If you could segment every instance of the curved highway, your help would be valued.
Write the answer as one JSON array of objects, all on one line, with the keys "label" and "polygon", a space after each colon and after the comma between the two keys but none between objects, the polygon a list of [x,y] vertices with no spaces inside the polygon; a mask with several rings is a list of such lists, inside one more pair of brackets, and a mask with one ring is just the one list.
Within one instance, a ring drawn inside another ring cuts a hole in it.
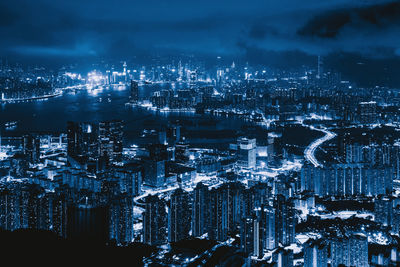
[{"label": "curved highway", "polygon": [[323,166],[317,160],[315,156],[315,152],[318,147],[325,142],[332,139],[336,136],[336,134],[330,131],[325,128],[321,129],[320,128],[316,128],[313,126],[309,126],[310,129],[318,131],[325,133],[326,134],[322,137],[313,141],[305,150],[304,153],[305,158],[309,161],[316,167]]}]

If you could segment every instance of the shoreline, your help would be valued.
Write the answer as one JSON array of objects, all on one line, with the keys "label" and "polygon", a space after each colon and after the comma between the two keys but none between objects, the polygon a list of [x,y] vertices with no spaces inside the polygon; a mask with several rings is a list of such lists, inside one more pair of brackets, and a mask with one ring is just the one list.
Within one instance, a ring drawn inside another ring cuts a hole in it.
[{"label": "shoreline", "polygon": [[58,96],[62,95],[62,92],[61,92],[50,95],[46,95],[34,97],[26,98],[8,99],[0,99],[0,103],[18,103],[26,101],[33,101],[37,100],[53,98]]}]

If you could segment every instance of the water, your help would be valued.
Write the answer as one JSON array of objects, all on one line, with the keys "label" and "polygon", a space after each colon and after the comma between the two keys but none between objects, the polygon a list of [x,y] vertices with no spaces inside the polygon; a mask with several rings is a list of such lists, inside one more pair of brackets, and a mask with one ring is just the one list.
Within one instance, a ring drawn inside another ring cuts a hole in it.
[{"label": "water", "polygon": [[[14,103],[2,104],[0,107],[0,122],[2,135],[11,136],[18,136],[28,132],[47,133],[52,133],[56,134],[66,131],[67,121],[99,121],[117,119],[121,119],[125,121],[125,139],[131,141],[136,139],[140,136],[143,129],[150,129],[159,127],[178,120],[188,129],[200,128],[208,130],[239,129],[243,122],[233,119],[226,119],[224,118],[214,119],[206,115],[198,115],[191,113],[162,113],[149,110],[143,108],[126,106],[125,103],[128,102],[130,92],[129,87],[122,86],[106,87],[101,90],[79,90],[75,92],[66,92],[61,96],[40,101],[35,101],[20,103]],[[173,89],[187,88],[185,84],[155,84],[153,85],[145,85],[139,87],[139,93],[141,97],[148,97],[156,90],[172,88]],[[4,123],[10,121],[18,121],[18,127],[11,131],[6,131],[4,127]],[[214,121],[214,123],[204,125],[204,122]]]}]

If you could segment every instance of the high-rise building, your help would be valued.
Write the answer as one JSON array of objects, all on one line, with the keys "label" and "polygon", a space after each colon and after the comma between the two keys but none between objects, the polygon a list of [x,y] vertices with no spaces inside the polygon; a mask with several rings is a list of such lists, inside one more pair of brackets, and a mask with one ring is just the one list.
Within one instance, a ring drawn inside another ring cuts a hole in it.
[{"label": "high-rise building", "polygon": [[282,195],[278,195],[274,201],[274,207],[276,212],[275,215],[275,234],[276,242],[285,246],[292,244],[295,240],[295,210],[294,205],[292,200],[286,198]]},{"label": "high-rise building", "polygon": [[240,227],[240,246],[243,252],[247,255],[249,254],[252,255],[254,251],[254,235],[256,230],[253,223],[253,218],[244,218],[241,220]]},{"label": "high-rise building", "polygon": [[121,159],[123,146],[122,144],[123,134],[123,122],[119,120],[115,120],[111,121],[105,121],[97,124],[93,123],[86,123],[68,122],[67,129],[68,148],[67,150],[69,161],[73,163],[77,162],[82,165],[87,164],[91,161],[97,162],[97,167],[95,163],[95,168],[100,169],[107,167],[109,162]]},{"label": "high-rise building", "polygon": [[276,211],[274,207],[270,206],[266,206],[262,208],[263,214],[262,212],[264,219],[263,217],[264,229],[265,229],[264,236],[265,239],[264,244],[265,249],[270,250],[275,249],[278,245],[278,244],[276,236]]},{"label": "high-rise building", "polygon": [[369,102],[360,102],[358,105],[359,119],[360,123],[365,124],[372,124],[377,122],[377,115],[376,111],[377,107],[377,103],[375,101],[371,101]]},{"label": "high-rise building", "polygon": [[173,192],[171,196],[170,201],[168,212],[168,242],[177,242],[181,240],[189,238],[189,233],[191,225],[191,214],[189,202],[189,194],[185,191],[179,188]]},{"label": "high-rise building", "polygon": [[110,227],[109,234],[109,239],[114,240],[118,244],[127,244],[131,243],[134,239],[134,216],[133,212],[134,204],[133,198],[126,194],[119,196],[111,202],[109,210],[109,223]]},{"label": "high-rise building", "polygon": [[281,247],[280,247],[273,252],[272,259],[274,266],[279,267],[293,267],[293,261],[294,257],[293,252],[291,249],[285,249]]},{"label": "high-rise building", "polygon": [[92,158],[96,158],[98,155],[98,133],[97,128],[94,124],[90,123],[86,123],[68,122],[67,127],[67,133],[68,145],[67,150],[68,156],[72,158],[77,159],[81,157]]},{"label": "high-rise building", "polygon": [[99,126],[99,134],[98,138],[99,144],[99,156],[107,158],[110,161],[116,160],[120,160],[122,156],[123,144],[123,121],[119,120],[108,121],[100,122],[98,128]]},{"label": "high-rise building", "polygon": [[389,194],[393,188],[393,175],[394,171],[393,166],[388,165],[382,166],[371,166],[370,164],[354,163],[348,163],[344,164],[333,164],[322,167],[315,167],[309,164],[305,164],[301,171],[301,187],[302,191],[309,191],[321,196],[332,195],[337,196],[352,195],[377,196],[383,194]]},{"label": "high-rise building", "polygon": [[376,199],[375,198],[374,208],[375,220],[376,222],[381,224],[384,226],[390,226],[392,225],[393,217],[393,200],[389,197],[385,196],[381,196]]},{"label": "high-rise building", "polygon": [[187,161],[189,158],[189,145],[187,142],[183,141],[176,143],[175,148],[175,157],[176,161],[183,163],[187,162]]},{"label": "high-rise building", "polygon": [[210,191],[210,199],[211,203],[210,206],[211,228],[210,234],[211,238],[218,240],[226,240],[228,233],[232,233],[236,231],[241,221],[242,215],[242,201],[244,189],[244,185],[239,182],[233,182],[224,184],[220,187]]},{"label": "high-rise building", "polygon": [[241,167],[251,169],[255,168],[256,164],[256,148],[257,150],[256,143],[256,139],[252,139],[242,138],[238,140],[238,163]]},{"label": "high-rise building", "polygon": [[142,176],[142,171],[140,167],[133,164],[125,164],[124,166],[120,167],[113,167],[114,171],[113,173],[114,175],[117,179],[119,186],[119,192],[122,193],[126,193],[130,196],[132,197],[137,196],[141,194]]},{"label": "high-rise building", "polygon": [[265,226],[263,218],[263,213],[261,209],[254,210],[253,216],[249,217],[246,217],[241,220],[240,229],[240,246],[244,253],[252,255],[259,258],[263,257],[264,253],[263,252],[265,245]]},{"label": "high-rise building", "polygon": [[131,79],[130,90],[130,102],[133,103],[137,103],[139,100],[139,94],[138,83],[136,81],[132,80]]},{"label": "high-rise building", "polygon": [[30,135],[27,135],[23,136],[23,153],[27,158],[27,160],[31,163],[35,163],[39,162],[40,158],[40,140],[38,137]]},{"label": "high-rise building", "polygon": [[151,196],[151,195],[144,198],[145,210],[143,213],[143,242],[150,245],[163,245],[166,241],[167,220],[166,205],[165,201],[161,199],[157,196]]},{"label": "high-rise building", "polygon": [[355,234],[348,237],[335,237],[330,240],[331,266],[336,267],[341,266],[339,265],[350,266],[365,267],[369,266],[368,259],[368,241],[366,236],[361,234]]},{"label": "high-rise building", "polygon": [[210,222],[210,215],[209,217],[210,209],[210,200],[208,187],[202,183],[198,183],[193,191],[192,206],[192,235],[195,237],[199,237],[209,232]]},{"label": "high-rise building", "polygon": [[49,230],[54,232],[61,237],[66,237],[67,215],[67,202],[65,197],[57,191],[45,193],[41,186],[22,183],[9,183],[0,186],[0,228],[12,231],[19,229],[24,229],[29,228],[34,229]]},{"label": "high-rise building", "polygon": [[166,175],[165,171],[166,167],[166,164],[164,160],[156,160],[150,159],[145,161],[144,168],[144,182],[148,185],[155,187],[160,187],[165,185],[166,181]]},{"label": "high-rise building", "polygon": [[327,266],[328,258],[328,244],[327,244],[322,240],[310,240],[303,244],[304,248],[304,267],[314,267],[319,266],[323,267]]}]

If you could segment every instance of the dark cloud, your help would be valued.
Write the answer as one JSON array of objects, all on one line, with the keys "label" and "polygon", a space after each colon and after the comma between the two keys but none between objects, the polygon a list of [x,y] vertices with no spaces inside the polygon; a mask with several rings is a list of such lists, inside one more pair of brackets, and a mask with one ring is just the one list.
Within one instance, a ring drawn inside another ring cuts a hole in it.
[{"label": "dark cloud", "polygon": [[15,23],[17,21],[18,17],[18,15],[12,10],[7,7],[4,3],[0,3],[0,27],[8,27]]},{"label": "dark cloud", "polygon": [[328,56],[335,53],[356,54],[367,59],[383,60],[400,57],[400,46],[399,3],[388,0],[367,0],[359,1],[337,0],[326,1],[316,0],[245,0],[208,0],[198,1],[176,0],[163,1],[155,0],[73,0],[65,1],[43,0],[15,0],[0,3],[0,56],[23,60],[28,58],[41,62],[45,60],[62,62],[80,59],[88,61],[98,58],[108,58],[118,60],[145,57],[153,54],[180,55],[187,53],[205,58],[213,58],[217,55],[238,60],[276,66],[299,66],[303,64],[313,64],[316,55]]},{"label": "dark cloud", "polygon": [[269,36],[276,36],[279,34],[277,30],[270,26],[266,25],[262,22],[257,22],[252,25],[249,31],[249,37],[255,39],[261,40],[266,38]]},{"label": "dark cloud", "polygon": [[308,37],[331,38],[337,37],[342,33],[351,31],[354,34],[360,34],[360,33],[381,31],[395,26],[399,26],[400,22],[400,2],[394,2],[392,3],[387,3],[379,5],[374,5],[366,7],[334,10],[323,13],[316,16],[310,20],[302,27],[297,32],[299,35]]}]

